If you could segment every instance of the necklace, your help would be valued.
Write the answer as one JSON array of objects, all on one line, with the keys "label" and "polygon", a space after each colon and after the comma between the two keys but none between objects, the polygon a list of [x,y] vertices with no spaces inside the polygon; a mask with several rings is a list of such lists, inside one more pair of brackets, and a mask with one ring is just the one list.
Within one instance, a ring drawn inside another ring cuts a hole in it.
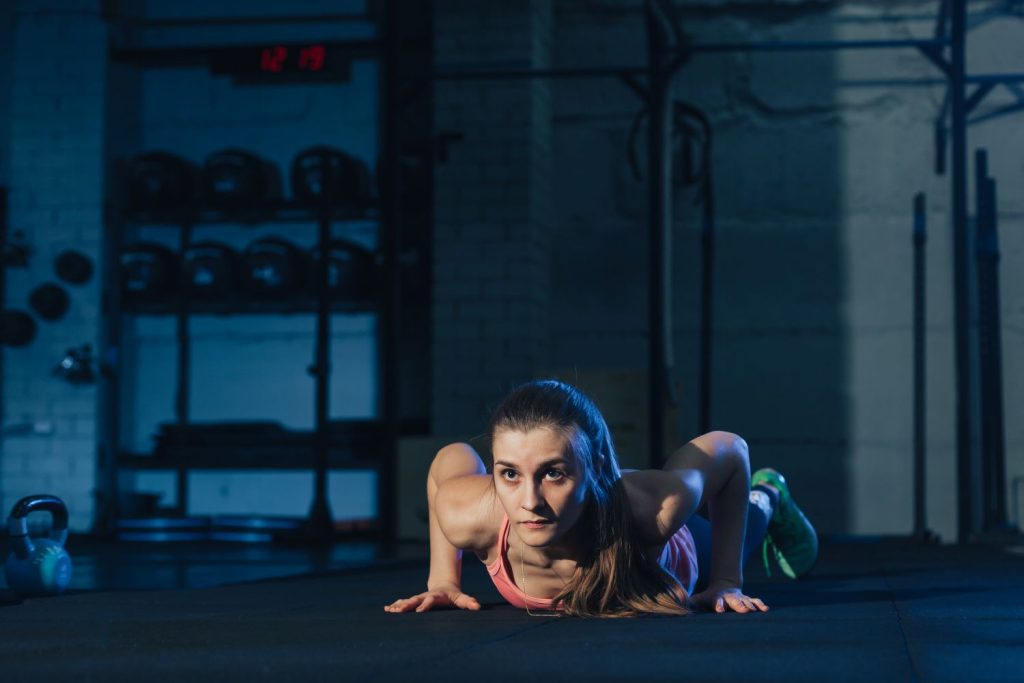
[{"label": "necklace", "polygon": [[[560,616],[556,610],[552,610],[551,613],[531,613],[528,604],[529,595],[527,591],[525,567],[523,550],[524,546],[520,538],[520,546],[521,574],[523,582],[523,592],[526,597],[524,602],[528,616],[543,617],[556,617]],[[554,568],[552,563],[551,568],[562,582],[564,588],[566,583],[560,574]]]}]

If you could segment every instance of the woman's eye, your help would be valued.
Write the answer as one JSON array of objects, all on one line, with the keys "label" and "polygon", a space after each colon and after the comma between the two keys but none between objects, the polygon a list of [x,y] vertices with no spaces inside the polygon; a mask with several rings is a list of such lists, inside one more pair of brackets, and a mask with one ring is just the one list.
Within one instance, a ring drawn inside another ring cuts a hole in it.
[{"label": "woman's eye", "polygon": [[[501,474],[502,478],[508,481],[513,481],[517,473],[511,470],[504,470]],[[556,481],[562,479],[565,475],[562,471],[555,469],[551,469],[546,472],[546,474],[556,473],[558,476],[552,480]],[[506,475],[512,475],[512,477],[506,477]]]}]

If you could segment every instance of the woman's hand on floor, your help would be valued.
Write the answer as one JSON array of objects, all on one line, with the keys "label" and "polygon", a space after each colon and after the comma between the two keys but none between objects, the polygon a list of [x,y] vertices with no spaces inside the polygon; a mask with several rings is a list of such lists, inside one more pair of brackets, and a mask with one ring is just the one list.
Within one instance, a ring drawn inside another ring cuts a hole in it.
[{"label": "woman's hand on floor", "polygon": [[733,587],[716,586],[712,585],[702,592],[694,594],[690,598],[691,604],[698,609],[707,610],[723,613],[729,609],[736,612],[743,613],[754,611],[768,611],[769,607],[757,598],[752,598],[744,594],[741,589]]},{"label": "woman's hand on floor", "polygon": [[400,599],[391,604],[384,607],[385,611],[398,613],[410,611],[423,612],[432,609],[458,608],[476,611],[481,609],[479,602],[474,598],[462,592],[458,586],[445,586],[447,587],[433,589],[406,599]]}]

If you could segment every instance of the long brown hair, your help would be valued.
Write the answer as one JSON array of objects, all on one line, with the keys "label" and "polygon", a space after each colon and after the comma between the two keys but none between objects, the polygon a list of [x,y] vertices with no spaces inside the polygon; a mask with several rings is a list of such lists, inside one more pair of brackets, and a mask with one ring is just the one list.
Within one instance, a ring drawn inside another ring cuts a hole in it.
[{"label": "long brown hair", "polygon": [[687,592],[675,576],[647,554],[637,538],[612,438],[603,415],[593,401],[577,388],[559,380],[538,380],[518,386],[507,395],[492,415],[486,436],[493,452],[494,435],[503,431],[527,432],[546,427],[564,438],[567,452],[583,473],[586,496],[584,511],[576,524],[593,535],[586,557],[580,558],[574,575],[551,603],[564,602],[564,614],[568,616],[611,618],[639,616],[646,613],[689,615]]}]

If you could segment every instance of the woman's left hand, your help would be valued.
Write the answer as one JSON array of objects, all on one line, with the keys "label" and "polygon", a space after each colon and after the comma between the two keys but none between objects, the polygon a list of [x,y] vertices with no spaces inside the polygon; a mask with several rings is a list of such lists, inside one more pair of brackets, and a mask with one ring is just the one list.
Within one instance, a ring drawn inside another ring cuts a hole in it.
[{"label": "woman's left hand", "polygon": [[736,612],[743,613],[754,611],[768,611],[769,607],[757,598],[752,598],[746,595],[738,588],[709,586],[705,591],[692,595],[690,599],[692,605],[697,608],[711,610],[720,613],[725,613],[727,607]]}]

